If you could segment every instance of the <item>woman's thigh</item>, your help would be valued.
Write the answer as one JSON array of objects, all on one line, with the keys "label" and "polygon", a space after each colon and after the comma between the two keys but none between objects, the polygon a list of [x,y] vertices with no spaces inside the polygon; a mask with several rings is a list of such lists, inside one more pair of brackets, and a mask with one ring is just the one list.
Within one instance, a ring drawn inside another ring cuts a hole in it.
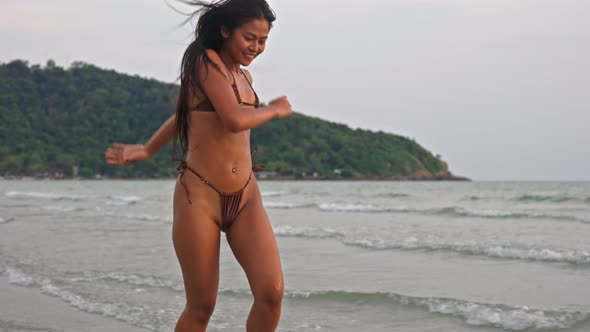
[{"label": "woman's thigh", "polygon": [[210,306],[214,305],[217,294],[219,275],[220,232],[208,203],[203,204],[197,199],[192,197],[199,192],[190,193],[194,203],[189,205],[184,187],[177,181],[174,196],[174,213],[172,233],[173,244],[181,267],[187,299],[187,305],[197,307]]},{"label": "woman's thigh", "polygon": [[265,294],[270,290],[282,292],[283,286],[283,278],[278,248],[270,221],[266,212],[263,206],[261,197],[257,182],[254,178],[248,189],[247,200],[227,234],[227,240],[237,260],[244,270],[246,274],[255,297],[257,294]]}]

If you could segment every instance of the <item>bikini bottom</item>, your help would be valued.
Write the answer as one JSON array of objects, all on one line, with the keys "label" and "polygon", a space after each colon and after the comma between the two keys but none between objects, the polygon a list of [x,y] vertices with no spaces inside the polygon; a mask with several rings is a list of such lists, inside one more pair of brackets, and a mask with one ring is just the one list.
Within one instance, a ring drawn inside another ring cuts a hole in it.
[{"label": "bikini bottom", "polygon": [[[238,214],[238,210],[242,199],[243,192],[250,182],[252,177],[252,171],[250,174],[248,179],[243,187],[238,191],[230,193],[224,192],[218,189],[214,186],[205,178],[193,169],[187,165],[186,161],[180,159],[181,164],[177,169],[180,175],[180,181],[186,191],[189,204],[193,204],[190,198],[190,194],[188,189],[182,180],[185,171],[188,170],[200,179],[200,181],[207,185],[215,191],[217,192],[220,197],[221,207],[221,225],[218,226],[223,233],[227,232],[235,220]],[[253,171],[257,170],[255,167]]]}]

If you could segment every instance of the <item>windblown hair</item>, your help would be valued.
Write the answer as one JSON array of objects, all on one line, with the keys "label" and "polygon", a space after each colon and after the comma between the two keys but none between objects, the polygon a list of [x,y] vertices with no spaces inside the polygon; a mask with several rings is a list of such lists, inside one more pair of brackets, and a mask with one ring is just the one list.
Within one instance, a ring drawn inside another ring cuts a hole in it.
[{"label": "windblown hair", "polygon": [[[276,18],[274,13],[265,0],[221,0],[210,3],[196,0],[176,0],[185,4],[200,7],[190,15],[184,23],[191,21],[194,17],[198,17],[194,38],[184,53],[181,64],[180,73],[180,91],[176,108],[176,134],[174,138],[174,153],[176,153],[179,140],[182,151],[182,157],[185,157],[188,151],[189,123],[189,98],[191,89],[199,88],[203,91],[202,87],[199,81],[200,67],[207,68],[210,63],[216,70],[222,71],[207,55],[206,49],[211,49],[218,53],[222,50],[223,40],[221,33],[222,26],[231,31],[253,19],[266,19],[271,27]],[[202,61],[205,66],[197,65]]]}]

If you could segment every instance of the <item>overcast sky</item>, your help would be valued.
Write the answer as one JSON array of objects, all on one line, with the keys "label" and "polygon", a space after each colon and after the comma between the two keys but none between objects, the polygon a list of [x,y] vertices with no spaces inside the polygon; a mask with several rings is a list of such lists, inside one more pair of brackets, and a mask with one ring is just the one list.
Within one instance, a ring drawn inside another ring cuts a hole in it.
[{"label": "overcast sky", "polygon": [[[269,0],[278,17],[270,36],[266,52],[251,65],[257,92],[266,101],[282,94],[288,95],[296,111],[354,127],[384,131],[410,137],[448,162],[453,173],[477,180],[590,180],[590,0]],[[0,62],[22,59],[43,64],[50,58],[66,68],[72,61],[85,61],[101,67],[171,82],[176,81],[181,56],[191,37],[191,27],[177,28],[184,18],[169,8],[163,0],[0,0]]]}]

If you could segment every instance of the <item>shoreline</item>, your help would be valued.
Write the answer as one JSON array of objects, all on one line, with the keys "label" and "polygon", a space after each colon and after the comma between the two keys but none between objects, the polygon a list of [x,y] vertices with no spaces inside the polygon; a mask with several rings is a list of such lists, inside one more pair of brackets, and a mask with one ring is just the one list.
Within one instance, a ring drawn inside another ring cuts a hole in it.
[{"label": "shoreline", "polygon": [[0,331],[14,331],[31,332],[35,331],[52,332],[102,332],[106,331],[129,332],[144,332],[148,330],[102,316],[81,311],[69,305],[58,298],[43,294],[40,290],[33,287],[18,286],[11,283],[5,275],[0,275],[0,327]]}]

